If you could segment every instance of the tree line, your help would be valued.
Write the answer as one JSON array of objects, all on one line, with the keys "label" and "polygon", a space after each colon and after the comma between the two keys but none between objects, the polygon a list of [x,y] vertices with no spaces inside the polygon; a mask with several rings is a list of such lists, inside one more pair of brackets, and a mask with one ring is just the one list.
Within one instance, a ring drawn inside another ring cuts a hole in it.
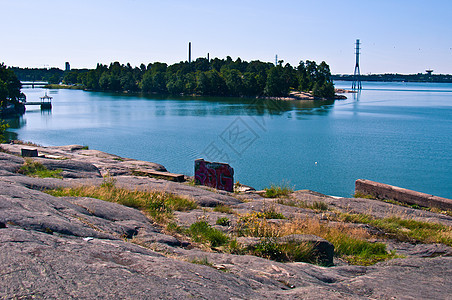
[{"label": "tree line", "polygon": [[225,59],[216,58],[211,60],[204,58],[199,58],[190,63],[186,61],[170,65],[165,63],[157,62],[146,65],[142,64],[138,67],[133,67],[129,64],[122,64],[115,62],[108,65],[98,64],[96,68],[91,70],[72,70],[64,73],[61,79],[62,83],[81,85],[88,90],[105,91],[122,91],[178,95],[230,96],[242,97],[254,97],[258,96],[281,97],[287,96],[291,90],[312,92],[315,97],[328,98],[334,98],[334,87],[329,66],[324,61],[319,64],[313,61],[301,61],[296,68],[287,63],[283,65],[283,61],[279,61],[278,65],[259,61],[242,61],[239,57],[234,61],[229,56]]}]

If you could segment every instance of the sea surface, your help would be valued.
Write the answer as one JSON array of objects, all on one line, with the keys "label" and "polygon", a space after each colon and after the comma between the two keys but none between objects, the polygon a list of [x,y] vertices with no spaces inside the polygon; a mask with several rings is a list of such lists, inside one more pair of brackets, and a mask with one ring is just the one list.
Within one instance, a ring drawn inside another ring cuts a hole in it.
[{"label": "sea surface", "polygon": [[[115,93],[88,92],[76,90],[45,90],[41,88],[23,88],[29,102],[36,101],[47,92],[53,99],[52,111],[42,111],[37,107],[27,107],[27,112],[20,118],[9,120],[11,134],[24,141],[32,141],[46,146],[76,144],[126,157],[160,163],[172,172],[194,175],[194,159],[200,158],[230,163],[235,171],[235,181],[261,189],[272,184],[286,184],[298,189],[311,189],[328,195],[351,196],[354,191],[354,181],[359,178],[377,181],[452,199],[452,84],[364,82],[362,92],[355,94],[345,94],[349,99],[324,102],[318,101],[281,101],[234,98],[166,98]],[[350,88],[351,82],[334,82],[337,88]]]}]

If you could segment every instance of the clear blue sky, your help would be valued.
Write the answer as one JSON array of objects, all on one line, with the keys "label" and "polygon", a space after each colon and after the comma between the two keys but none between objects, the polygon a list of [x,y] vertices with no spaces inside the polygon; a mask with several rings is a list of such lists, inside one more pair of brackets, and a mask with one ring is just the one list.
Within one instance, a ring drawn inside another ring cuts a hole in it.
[{"label": "clear blue sky", "polygon": [[275,56],[295,66],[301,60],[327,61],[333,73],[354,73],[354,43],[358,37],[362,43],[361,70],[362,74],[373,73],[417,73],[431,67],[435,73],[452,73],[452,0],[419,1],[415,0],[345,0],[341,1],[325,0],[312,1],[298,0],[244,0],[214,1],[192,0],[63,0],[0,0],[0,61],[9,66],[32,67],[55,67],[64,68],[64,62],[69,60],[72,68],[94,68],[98,62],[106,64],[117,61],[135,66],[144,63],[159,61],[171,64],[187,59],[188,42],[192,41],[192,57],[206,56],[223,58],[229,55],[234,59],[274,61]]}]

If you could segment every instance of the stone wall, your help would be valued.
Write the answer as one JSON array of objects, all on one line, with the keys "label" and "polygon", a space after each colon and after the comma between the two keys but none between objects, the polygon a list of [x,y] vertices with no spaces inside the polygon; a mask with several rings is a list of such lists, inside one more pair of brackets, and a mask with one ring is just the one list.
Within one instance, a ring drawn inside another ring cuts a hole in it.
[{"label": "stone wall", "polygon": [[439,197],[419,192],[385,184],[368,180],[358,179],[355,183],[355,193],[359,193],[373,196],[379,199],[383,199],[394,200],[412,205],[417,205],[427,207],[434,207],[445,210],[452,210],[452,200],[450,199]]}]

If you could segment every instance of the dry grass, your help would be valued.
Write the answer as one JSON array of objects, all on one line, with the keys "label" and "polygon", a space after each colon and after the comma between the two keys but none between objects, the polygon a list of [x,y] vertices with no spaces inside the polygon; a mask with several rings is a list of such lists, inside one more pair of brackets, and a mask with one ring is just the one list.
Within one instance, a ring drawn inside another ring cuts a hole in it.
[{"label": "dry grass", "polygon": [[83,186],[75,188],[63,188],[55,190],[47,191],[51,195],[57,196],[90,197],[100,199],[106,201],[118,203],[123,205],[141,210],[146,213],[155,221],[159,223],[167,223],[173,216],[173,211],[185,211],[197,208],[197,204],[193,200],[183,197],[177,196],[173,194],[154,190],[152,191],[140,191],[136,190],[132,191],[126,189],[114,187],[114,183],[106,181],[100,186]]},{"label": "dry grass", "polygon": [[349,222],[367,224],[371,225],[384,231],[391,237],[401,241],[429,243],[441,243],[452,247],[452,227],[437,223],[420,221],[400,216],[391,216],[384,218],[375,218],[369,215],[363,214],[357,214],[341,213],[339,216],[339,220],[345,222]]},{"label": "dry grass", "polygon": [[324,238],[334,245],[336,255],[340,256],[354,264],[367,265],[375,263],[382,260],[386,260],[395,257],[394,253],[387,253],[385,244],[379,243],[372,243],[367,240],[373,238],[363,229],[350,226],[344,223],[332,225],[327,223],[323,223],[319,220],[314,218],[308,219],[298,219],[280,224],[269,223],[265,218],[259,218],[258,213],[254,212],[248,214],[242,215],[237,222],[236,233],[240,236],[262,237],[269,238],[286,236],[292,234],[312,234]]}]

